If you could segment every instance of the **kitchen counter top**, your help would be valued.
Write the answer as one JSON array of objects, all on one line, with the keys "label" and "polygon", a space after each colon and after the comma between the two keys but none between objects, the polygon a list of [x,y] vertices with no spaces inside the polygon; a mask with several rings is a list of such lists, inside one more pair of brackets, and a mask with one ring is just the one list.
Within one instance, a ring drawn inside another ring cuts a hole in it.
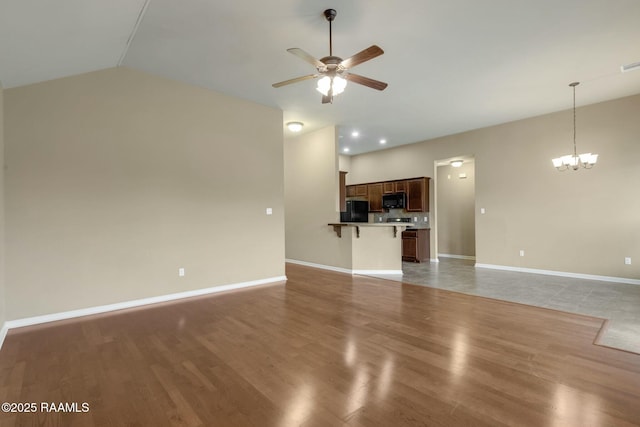
[{"label": "kitchen counter top", "polygon": [[388,223],[382,223],[348,222],[343,222],[339,223],[330,223],[327,225],[332,226],[338,237],[342,237],[342,227],[355,227],[356,231],[356,237],[360,239],[360,227],[393,227],[393,236],[397,238],[397,227],[405,227],[405,228],[414,226],[413,223],[400,222]]},{"label": "kitchen counter top", "polygon": [[330,223],[327,225],[334,226],[358,226],[381,227],[394,227],[399,226],[408,227],[412,227],[416,224],[412,223],[401,222],[389,223],[381,223],[359,222],[342,222],[338,223]]}]

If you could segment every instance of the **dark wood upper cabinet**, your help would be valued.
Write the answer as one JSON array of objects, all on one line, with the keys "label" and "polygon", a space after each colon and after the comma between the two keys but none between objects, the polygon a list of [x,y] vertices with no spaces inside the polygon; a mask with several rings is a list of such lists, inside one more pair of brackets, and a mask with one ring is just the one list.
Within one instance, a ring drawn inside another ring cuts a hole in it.
[{"label": "dark wood upper cabinet", "polygon": [[346,211],[346,198],[347,194],[346,189],[346,176],[347,172],[339,171],[339,203],[341,213]]},{"label": "dark wood upper cabinet", "polygon": [[405,192],[406,194],[406,181],[402,180],[404,181],[397,181],[393,182],[394,186],[394,192],[396,193]]},{"label": "dark wood upper cabinet", "polygon": [[394,193],[406,193],[406,206],[405,208],[407,212],[429,212],[429,184],[430,178],[425,177],[404,180],[400,180],[352,185],[346,186],[346,197],[362,199],[367,199],[370,204],[370,212],[385,212],[382,208],[382,195]]},{"label": "dark wood upper cabinet", "polygon": [[429,212],[429,178],[417,178],[406,181],[406,186],[407,204],[406,208],[407,212]]},{"label": "dark wood upper cabinet", "polygon": [[382,203],[383,183],[376,183],[372,184],[368,184],[367,186],[369,205],[369,212],[383,212]]}]

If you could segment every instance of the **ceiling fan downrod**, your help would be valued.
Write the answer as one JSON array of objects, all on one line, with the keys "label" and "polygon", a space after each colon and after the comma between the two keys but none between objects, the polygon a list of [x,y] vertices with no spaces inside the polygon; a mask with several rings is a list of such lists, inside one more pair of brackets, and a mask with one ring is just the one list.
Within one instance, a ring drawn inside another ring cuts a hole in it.
[{"label": "ceiling fan downrod", "polygon": [[330,55],[328,56],[333,56],[332,49],[332,23],[335,18],[337,15],[337,13],[335,9],[327,9],[324,11],[324,15],[327,21],[329,21],[330,27],[330,40],[329,44],[330,50]]}]

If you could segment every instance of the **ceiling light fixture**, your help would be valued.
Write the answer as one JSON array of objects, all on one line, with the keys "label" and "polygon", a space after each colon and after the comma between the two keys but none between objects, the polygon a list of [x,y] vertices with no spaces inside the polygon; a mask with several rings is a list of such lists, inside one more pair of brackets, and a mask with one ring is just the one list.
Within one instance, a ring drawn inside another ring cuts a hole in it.
[{"label": "ceiling light fixture", "polygon": [[333,96],[341,94],[344,90],[347,84],[347,80],[337,75],[332,77],[328,76],[325,76],[319,80],[316,88],[321,94],[328,97],[330,92],[332,97]]},{"label": "ceiling light fixture", "polygon": [[463,160],[461,160],[457,159],[450,162],[450,165],[453,167],[458,168],[462,166],[463,162]]},{"label": "ceiling light fixture", "polygon": [[386,144],[387,140],[386,142],[386,139],[382,139],[378,142],[380,142],[380,144]]},{"label": "ceiling light fixture", "polygon": [[349,148],[345,148],[344,147],[343,152],[349,152],[350,151]]},{"label": "ceiling light fixture", "polygon": [[357,137],[359,136],[359,132],[357,131],[353,131],[351,135],[353,137]]},{"label": "ceiling light fixture", "polygon": [[288,129],[292,132],[297,132],[301,131],[304,125],[302,122],[288,122],[286,125]]},{"label": "ceiling light fixture", "polygon": [[575,89],[579,82],[573,82],[568,85],[573,88],[573,147],[574,149],[573,154],[566,155],[552,159],[553,165],[560,171],[564,171],[569,169],[576,170],[580,168],[590,169],[597,162],[598,154],[586,153],[578,155],[576,145],[576,112],[575,93]]}]

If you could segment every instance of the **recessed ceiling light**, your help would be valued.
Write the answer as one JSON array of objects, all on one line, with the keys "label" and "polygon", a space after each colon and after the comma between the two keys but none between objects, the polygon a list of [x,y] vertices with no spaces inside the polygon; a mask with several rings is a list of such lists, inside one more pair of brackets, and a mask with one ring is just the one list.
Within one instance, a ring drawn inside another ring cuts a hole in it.
[{"label": "recessed ceiling light", "polygon": [[304,126],[302,122],[288,122],[286,125],[290,131],[295,132],[300,132],[303,127]]},{"label": "recessed ceiling light", "polygon": [[349,152],[350,151],[349,148],[345,148],[344,147],[343,152]]},{"label": "recessed ceiling light", "polygon": [[380,139],[380,144],[386,144],[387,140],[386,142],[386,139]]},{"label": "recessed ceiling light", "polygon": [[351,135],[353,137],[357,137],[359,136],[359,132],[357,131],[353,131]]},{"label": "recessed ceiling light", "polygon": [[632,63],[624,65],[621,66],[621,72],[626,72],[640,69],[640,62],[634,62],[636,63]]},{"label": "recessed ceiling light", "polygon": [[450,163],[452,167],[456,167],[457,168],[462,166],[463,162],[462,160],[454,160],[450,162]]}]

